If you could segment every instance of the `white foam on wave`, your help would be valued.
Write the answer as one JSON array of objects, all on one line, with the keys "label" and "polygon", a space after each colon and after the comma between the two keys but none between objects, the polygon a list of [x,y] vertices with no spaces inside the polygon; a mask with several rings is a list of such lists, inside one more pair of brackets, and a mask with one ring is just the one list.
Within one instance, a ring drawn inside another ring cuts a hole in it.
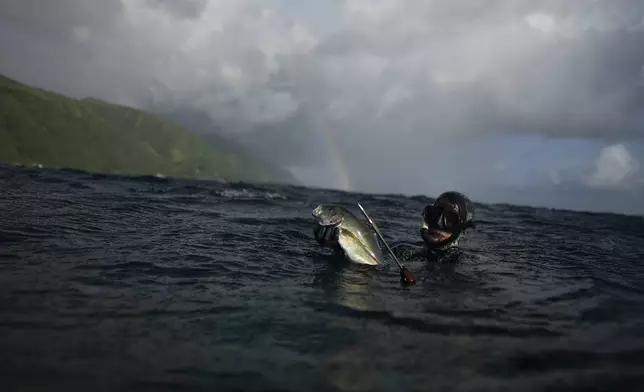
[{"label": "white foam on wave", "polygon": [[226,189],[219,191],[217,191],[217,195],[223,197],[234,199],[277,199],[286,200],[287,198],[279,193],[267,191],[265,192],[259,192],[251,191],[241,188],[243,189]]}]

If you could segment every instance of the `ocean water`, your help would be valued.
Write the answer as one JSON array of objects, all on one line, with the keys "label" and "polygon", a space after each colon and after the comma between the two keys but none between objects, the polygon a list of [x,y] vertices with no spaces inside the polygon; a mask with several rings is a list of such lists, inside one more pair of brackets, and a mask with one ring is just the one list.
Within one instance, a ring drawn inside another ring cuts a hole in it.
[{"label": "ocean water", "polygon": [[347,264],[313,241],[311,210],[319,203],[344,203],[360,217],[356,202],[361,202],[391,245],[404,250],[419,241],[420,211],[432,198],[358,194],[298,187],[262,187],[146,177],[105,176],[79,172],[1,166],[0,175],[0,390],[79,390],[338,391],[640,391],[644,381],[644,217],[584,213],[502,205],[477,204],[477,227],[462,240],[458,252],[447,255],[401,255],[418,280],[416,286],[402,286],[394,260],[381,268]]}]

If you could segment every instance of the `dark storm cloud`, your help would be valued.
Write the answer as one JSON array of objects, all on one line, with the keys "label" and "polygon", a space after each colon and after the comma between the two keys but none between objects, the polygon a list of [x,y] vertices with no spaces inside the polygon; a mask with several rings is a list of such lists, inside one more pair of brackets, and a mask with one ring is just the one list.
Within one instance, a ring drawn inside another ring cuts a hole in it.
[{"label": "dark storm cloud", "polygon": [[332,37],[319,47],[321,54],[316,60],[332,57],[346,59],[345,66],[357,63],[350,59],[357,53],[385,62],[382,71],[362,83],[357,71],[356,85],[349,89],[355,94],[365,94],[360,100],[366,108],[377,104],[384,94],[373,87],[400,83],[411,91],[413,98],[390,113],[401,117],[416,118],[421,123],[457,132],[461,129],[545,132],[554,135],[579,135],[611,138],[637,135],[644,101],[644,90],[641,86],[644,52],[639,49],[644,41],[642,28],[643,3],[627,2],[602,2],[477,2],[439,3],[415,2],[404,9],[392,10],[370,16],[374,21],[365,28],[355,27],[350,34],[344,32],[335,41]]},{"label": "dark storm cloud", "polygon": [[[635,136],[643,102],[642,69],[644,62],[642,22],[644,3],[633,1],[492,1],[345,2],[345,22],[330,36],[318,37],[310,51],[296,49],[297,33],[275,13],[262,12],[257,3],[196,0],[61,1],[57,2],[11,0],[2,4],[3,17],[29,34],[29,45],[37,45],[36,36],[62,53],[90,52],[81,64],[67,64],[72,75],[81,67],[100,70],[93,75],[135,76],[141,81],[136,100],[148,93],[153,79],[164,94],[154,98],[200,106],[212,112],[215,119],[224,116],[243,123],[250,119],[251,125],[293,115],[300,102],[330,118],[344,115],[344,122],[364,123],[364,117],[382,111],[374,125],[403,122],[421,135],[433,127],[440,133],[480,132],[489,129],[513,132],[523,130],[559,134],[589,135],[598,137]],[[224,104],[239,109],[230,113],[220,113]],[[396,90],[408,98],[396,104]],[[274,86],[277,74],[285,84]],[[108,89],[112,78],[105,81]]]},{"label": "dark storm cloud", "polygon": [[122,8],[121,2],[117,0],[91,1],[79,0],[58,0],[54,1],[38,0],[3,0],[0,6],[2,19],[12,21],[22,29],[31,31],[44,39],[63,38],[65,41],[76,26],[90,26],[93,30],[105,33],[110,31],[121,16]]},{"label": "dark storm cloud", "polygon": [[[340,129],[338,138],[355,152],[346,157],[352,167],[365,166],[384,176],[393,165],[410,174],[418,167],[436,166],[431,157],[436,144],[448,148],[447,141],[484,135],[488,132],[529,133],[534,132],[557,137],[591,137],[613,143],[627,139],[642,138],[641,123],[644,105],[642,74],[644,34],[642,28],[643,3],[637,2],[512,2],[457,2],[415,2],[377,12],[367,8],[353,19],[354,24],[320,42],[309,57],[284,63],[285,72],[298,81],[296,97],[305,97],[316,117],[327,115],[318,121],[324,133]],[[403,162],[395,158],[382,163],[382,154],[372,160],[370,150],[404,157]],[[285,145],[297,130],[282,135],[278,142]],[[356,178],[373,184],[365,168]],[[336,114],[343,117],[339,120],[330,120]]]},{"label": "dark storm cloud", "polygon": [[152,7],[159,7],[164,8],[176,16],[186,18],[197,18],[202,13],[206,6],[208,0],[146,0],[148,5]]}]

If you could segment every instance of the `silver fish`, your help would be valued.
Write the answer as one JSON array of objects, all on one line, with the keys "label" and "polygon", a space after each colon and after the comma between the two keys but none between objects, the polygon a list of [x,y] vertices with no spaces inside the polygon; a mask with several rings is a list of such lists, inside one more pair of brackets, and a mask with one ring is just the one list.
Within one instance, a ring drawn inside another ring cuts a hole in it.
[{"label": "silver fish", "polygon": [[315,217],[319,225],[325,227],[336,227],[338,231],[337,241],[344,254],[350,261],[358,264],[377,265],[384,263],[384,256],[375,233],[371,230],[351,212],[345,208],[337,205],[329,204],[320,204],[312,212],[313,217]]}]

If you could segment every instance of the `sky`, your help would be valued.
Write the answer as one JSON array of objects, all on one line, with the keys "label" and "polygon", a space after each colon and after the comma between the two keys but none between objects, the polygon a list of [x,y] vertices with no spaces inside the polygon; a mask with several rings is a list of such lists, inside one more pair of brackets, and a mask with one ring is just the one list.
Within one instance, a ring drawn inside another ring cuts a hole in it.
[{"label": "sky", "polygon": [[142,108],[184,108],[206,112],[217,129],[293,171],[306,185],[357,191],[436,196],[445,190],[460,190],[476,201],[539,205],[550,207],[644,214],[644,133],[644,2],[637,0],[325,0],[4,0],[0,5],[0,72],[26,83],[80,97],[92,96]]}]

